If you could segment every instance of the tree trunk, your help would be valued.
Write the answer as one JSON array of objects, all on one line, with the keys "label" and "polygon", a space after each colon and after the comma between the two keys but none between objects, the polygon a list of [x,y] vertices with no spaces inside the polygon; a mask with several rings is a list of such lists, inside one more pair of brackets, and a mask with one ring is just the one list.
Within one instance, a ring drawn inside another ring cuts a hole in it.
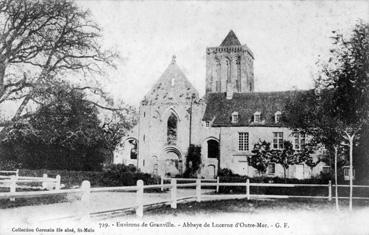
[{"label": "tree trunk", "polygon": [[349,208],[351,212],[352,210],[352,205],[353,189],[353,143],[354,135],[350,136],[347,137],[349,137],[350,149],[350,168],[349,172],[350,184],[350,196]]},{"label": "tree trunk", "polygon": [[4,88],[5,84],[4,83],[5,77],[5,73],[6,67],[5,63],[0,63],[0,100],[4,94],[5,90]]},{"label": "tree trunk", "polygon": [[339,209],[338,192],[338,178],[337,174],[338,176],[337,168],[338,148],[337,146],[333,147],[335,148],[335,200],[336,208],[337,212]]}]

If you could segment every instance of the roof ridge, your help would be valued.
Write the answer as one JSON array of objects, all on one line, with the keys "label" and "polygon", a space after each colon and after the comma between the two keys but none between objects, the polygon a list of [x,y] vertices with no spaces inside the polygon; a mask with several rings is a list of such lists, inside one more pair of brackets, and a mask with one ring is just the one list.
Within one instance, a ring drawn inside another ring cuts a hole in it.
[{"label": "roof ridge", "polygon": [[237,37],[233,31],[234,30],[230,30],[226,37],[225,38],[220,45],[221,46],[241,46],[241,44]]}]

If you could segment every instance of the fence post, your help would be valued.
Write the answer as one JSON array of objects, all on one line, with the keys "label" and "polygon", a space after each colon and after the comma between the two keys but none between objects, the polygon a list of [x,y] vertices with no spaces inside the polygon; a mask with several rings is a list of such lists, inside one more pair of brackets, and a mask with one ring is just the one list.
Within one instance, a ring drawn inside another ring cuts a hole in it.
[{"label": "fence post", "polygon": [[331,201],[332,199],[332,185],[331,180],[329,180],[328,187],[328,201]]},{"label": "fence post", "polygon": [[161,191],[164,191],[164,178],[165,177],[161,176],[161,184],[160,182],[161,186]]},{"label": "fence post", "polygon": [[48,178],[47,174],[43,174],[42,179],[43,177],[42,182],[42,189],[46,189],[47,187],[47,176]]},{"label": "fence post", "polygon": [[57,175],[55,180],[56,180],[55,186],[55,190],[60,190],[61,184],[61,179],[60,175]]},{"label": "fence post", "polygon": [[250,200],[250,181],[248,178],[246,181],[246,190],[247,200]]},{"label": "fence post", "polygon": [[[10,188],[10,193],[15,193],[16,191],[16,178],[15,176],[11,176],[10,179],[10,186],[9,184]],[[15,201],[15,197],[11,197],[10,200],[11,201]]]},{"label": "fence post", "polygon": [[144,190],[143,186],[144,184],[142,180],[138,180],[137,183],[136,201],[137,205],[136,212],[136,216],[140,217],[141,219],[143,216],[143,198]]},{"label": "fence post", "polygon": [[19,169],[16,169],[16,175],[15,173],[16,179],[18,179],[19,175]]},{"label": "fence post", "polygon": [[217,176],[217,179],[216,184],[217,182],[216,189],[217,194],[219,191],[219,184],[220,180],[219,182],[219,176]]},{"label": "fence post", "polygon": [[177,207],[177,184],[176,179],[171,179],[171,208],[176,209]]},{"label": "fence post", "polygon": [[89,181],[85,180],[84,180],[81,185],[82,194],[81,199],[81,219],[83,220],[87,220],[89,219],[90,201],[90,193],[91,191],[90,186],[91,186]]},{"label": "fence post", "polygon": [[202,179],[198,178],[196,180],[196,200],[197,202],[201,202],[201,180]]}]

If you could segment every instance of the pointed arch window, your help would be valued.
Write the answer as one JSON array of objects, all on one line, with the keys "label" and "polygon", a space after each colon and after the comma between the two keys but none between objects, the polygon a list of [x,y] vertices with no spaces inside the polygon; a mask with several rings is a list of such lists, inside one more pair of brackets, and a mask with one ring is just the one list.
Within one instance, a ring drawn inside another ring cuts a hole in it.
[{"label": "pointed arch window", "polygon": [[177,138],[177,134],[178,118],[172,112],[168,119],[167,124],[167,144],[176,144]]},{"label": "pointed arch window", "polygon": [[128,142],[130,145],[130,159],[137,159],[137,141],[133,139],[131,140],[128,141]]}]

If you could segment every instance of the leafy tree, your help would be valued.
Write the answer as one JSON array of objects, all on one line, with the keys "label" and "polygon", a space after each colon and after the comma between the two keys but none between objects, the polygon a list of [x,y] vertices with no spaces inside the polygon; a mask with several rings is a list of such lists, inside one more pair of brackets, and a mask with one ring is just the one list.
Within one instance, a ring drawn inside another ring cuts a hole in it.
[{"label": "leafy tree", "polygon": [[[39,99],[45,98],[44,94],[54,91],[52,88],[55,82],[59,82],[67,77],[76,77],[76,74],[87,75],[91,73],[101,73],[106,65],[112,65],[115,54],[102,50],[99,44],[100,28],[90,19],[89,12],[78,8],[74,2],[69,0],[50,0],[46,1],[30,0],[1,0],[0,6],[0,103],[11,100],[19,101],[20,105],[14,116],[11,120],[6,119],[0,122],[0,126],[8,126],[34,114],[25,108],[31,104],[43,105],[43,101]],[[87,86],[80,89],[90,90],[94,93],[102,93],[100,89]],[[71,74],[74,76],[65,76]]]},{"label": "leafy tree", "polygon": [[[131,129],[137,122],[137,113],[134,107],[125,105],[123,101],[120,101],[116,106],[115,104],[112,106],[118,107],[114,110],[99,109],[99,117],[102,121],[101,127],[104,131],[104,134],[107,141],[109,151],[114,151],[116,147],[121,141],[121,140],[126,134],[127,130]],[[137,142],[131,143],[136,147],[131,150],[134,151],[137,149]],[[138,153],[132,153],[137,154]]]},{"label": "leafy tree", "polygon": [[[354,27],[351,35],[347,37],[333,30],[333,41],[334,47],[331,51],[331,56],[327,62],[321,62],[321,71],[320,75],[316,80],[316,85],[315,89],[304,93],[299,93],[287,103],[284,114],[283,119],[290,127],[302,130],[309,134],[313,137],[313,141],[317,144],[321,143],[329,150],[330,156],[334,156],[334,149],[344,141],[348,140],[351,144],[350,151],[350,158],[355,153],[354,163],[358,170],[356,175],[360,178],[368,177],[367,169],[369,166],[369,161],[367,157],[369,153],[368,148],[369,141],[367,129],[369,129],[369,39],[369,24],[361,22]],[[353,144],[356,138],[356,144]]]},{"label": "leafy tree", "polygon": [[185,177],[197,177],[197,175],[199,172],[201,165],[201,148],[200,146],[196,146],[191,144],[189,148],[188,147],[188,152],[186,158],[186,170],[184,174]]},{"label": "leafy tree", "polygon": [[278,164],[282,166],[284,170],[284,177],[286,180],[286,174],[287,170],[291,165],[300,164],[304,163],[312,168],[316,166],[320,161],[320,160],[314,162],[311,156],[313,152],[311,145],[305,145],[302,150],[294,150],[292,143],[288,141],[284,141],[283,149],[270,149],[270,143],[260,140],[255,144],[252,151],[253,155],[248,159],[249,165],[253,167],[258,170],[259,174],[265,173],[269,165],[272,163]]},{"label": "leafy tree", "polygon": [[96,107],[89,102],[81,91],[72,89],[67,85],[52,88],[56,95],[40,108],[35,115],[31,117],[27,123],[17,123],[12,126],[7,128],[7,134],[2,143],[12,150],[11,157],[22,163],[23,167],[34,169],[40,168],[55,169],[84,170],[100,170],[103,162],[105,158],[111,157],[112,153],[111,143],[104,130],[98,117],[98,111]]},{"label": "leafy tree", "polygon": [[286,172],[290,165],[292,165],[302,163],[302,159],[297,155],[295,153],[292,143],[288,141],[284,141],[284,145],[282,150],[274,150],[276,149],[271,150],[271,157],[270,162],[274,163],[279,164],[283,167],[284,171],[284,177],[286,180]]},{"label": "leafy tree", "polygon": [[271,154],[270,143],[263,141],[260,140],[259,142],[255,144],[253,150],[251,151],[253,154],[252,156],[248,158],[248,164],[256,169],[259,173],[260,174],[265,173],[267,169],[270,162],[271,157],[272,158]]}]

